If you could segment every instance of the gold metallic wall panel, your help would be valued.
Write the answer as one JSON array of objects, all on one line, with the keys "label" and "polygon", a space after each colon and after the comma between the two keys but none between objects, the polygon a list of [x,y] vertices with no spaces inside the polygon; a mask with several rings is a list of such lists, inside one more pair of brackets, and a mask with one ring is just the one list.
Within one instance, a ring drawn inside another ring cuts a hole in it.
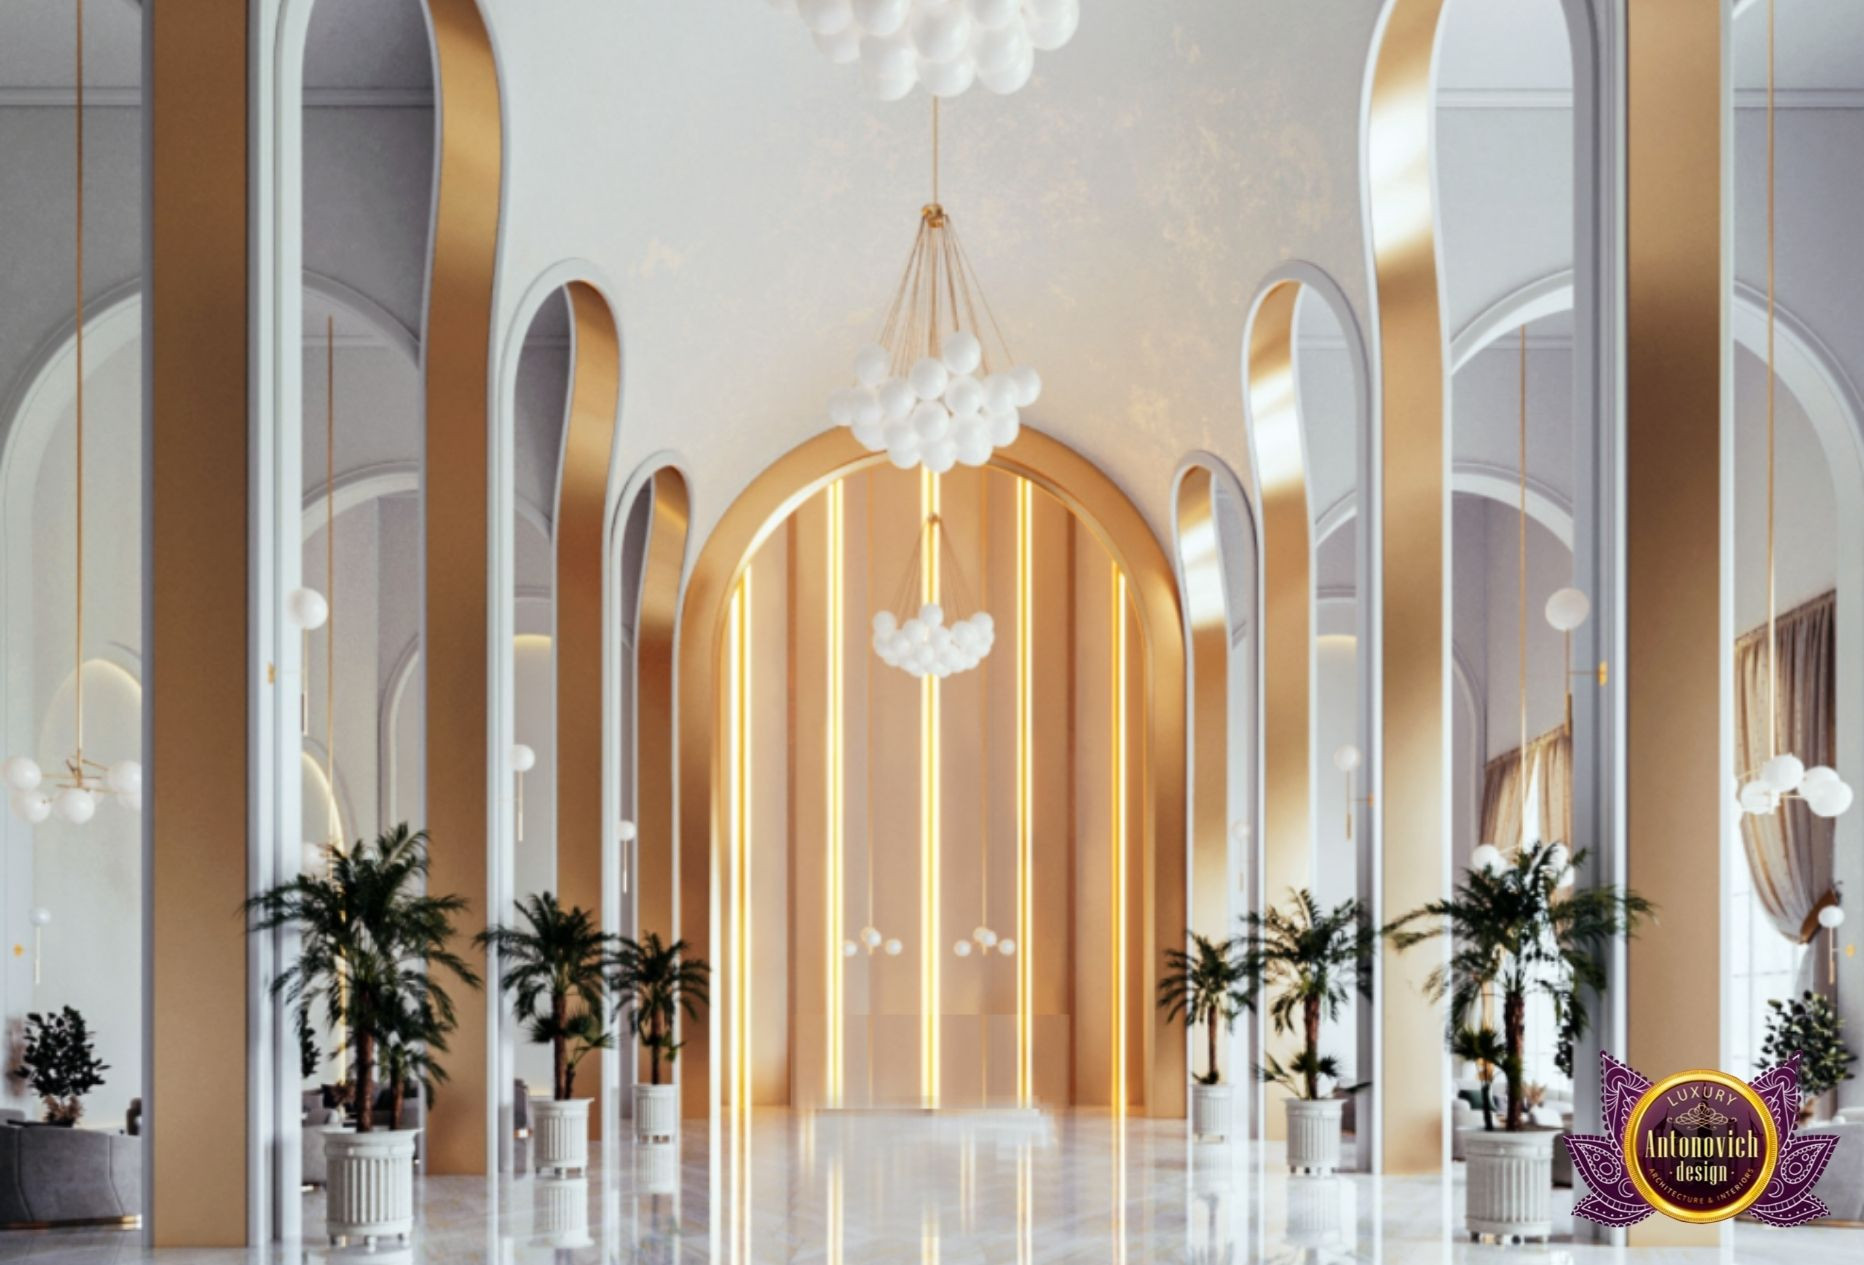
[{"label": "gold metallic wall panel", "polygon": [[153,7],[147,17],[149,114],[148,405],[149,443],[148,732],[151,923],[148,931],[153,1059],[148,1115],[153,1183],[151,1229],[156,1246],[243,1246],[248,1234],[247,946],[237,909],[248,893],[248,735],[251,698],[249,615],[249,163],[247,82],[249,4],[240,0]]},{"label": "gold metallic wall panel", "polygon": [[830,605],[842,559],[830,546],[833,498],[845,490],[845,480],[804,504],[790,520],[786,553],[788,683],[786,753],[788,784],[788,887],[796,895],[786,920],[789,926],[789,1024],[792,1035],[791,1104],[801,1109],[841,1104],[836,1058],[841,1051],[846,1009],[837,1000],[846,971],[841,946],[839,883],[845,876],[844,802],[839,776],[846,768],[832,754],[839,740],[835,650]]},{"label": "gold metallic wall panel", "polygon": [[[607,585],[606,529],[609,521],[607,489],[619,409],[620,347],[614,316],[602,294],[583,281],[565,286],[572,322],[573,361],[555,521],[555,607],[557,896],[565,907],[579,906],[601,917],[604,821],[603,792],[604,619]],[[600,1077],[579,1077],[579,1093],[596,1101],[590,1112],[590,1137],[601,1138]]]},{"label": "gold metallic wall panel", "polygon": [[[425,608],[422,628],[425,701],[426,826],[434,839],[429,890],[460,894],[470,903],[458,920],[456,950],[469,960],[483,960],[469,939],[486,921],[489,774],[494,743],[488,727],[489,639],[489,459],[493,408],[488,391],[494,279],[502,172],[502,136],[497,68],[476,0],[427,0],[437,68],[437,186],[424,350],[426,415],[423,483]],[[425,1171],[432,1175],[484,1174],[488,1159],[487,1001],[484,992],[455,989],[459,1027],[446,1061],[450,1081],[427,1119]]]},{"label": "gold metallic wall panel", "polygon": [[[638,834],[634,855],[638,926],[670,940],[674,931],[674,682],[675,636],[690,521],[687,481],[675,468],[665,466],[654,473],[647,492],[652,498],[636,634],[636,822]],[[639,1073],[647,1075],[647,1060],[643,1054]]]},{"label": "gold metallic wall panel", "polygon": [[[1725,509],[1723,486],[1727,279],[1723,249],[1723,5],[1694,0],[1644,0],[1628,8],[1627,258],[1626,613],[1626,797],[1627,879],[1631,887],[1657,903],[1661,915],[1628,944],[1628,1060],[1653,1076],[1720,1064],[1720,979],[1717,973],[1721,869],[1716,860],[1729,798],[1730,753],[1722,741],[1732,639],[1722,588]],[[1691,1226],[1658,1216],[1631,1231],[1636,1244],[1714,1242],[1718,1226]]]},{"label": "gold metallic wall panel", "polygon": [[1229,690],[1230,626],[1216,513],[1214,480],[1210,470],[1196,465],[1185,471],[1177,491],[1177,542],[1191,652],[1190,672],[1192,745],[1191,804],[1192,929],[1204,935],[1228,935],[1228,891],[1230,880],[1228,860]]},{"label": "gold metallic wall panel", "polygon": [[[1365,142],[1377,307],[1381,440],[1382,689],[1380,822],[1383,847],[1380,908],[1394,916],[1444,895],[1447,867],[1449,772],[1447,531],[1448,509],[1444,326],[1439,292],[1431,152],[1433,122],[1432,61],[1443,0],[1397,0],[1389,9],[1374,63]],[[1381,1048],[1380,1167],[1390,1174],[1438,1172],[1446,1161],[1444,1102],[1440,1093],[1395,1093],[1397,1086],[1442,1084],[1445,1064],[1442,1007],[1427,1002],[1421,988],[1436,955],[1422,947],[1401,955],[1387,948],[1382,957]]]}]

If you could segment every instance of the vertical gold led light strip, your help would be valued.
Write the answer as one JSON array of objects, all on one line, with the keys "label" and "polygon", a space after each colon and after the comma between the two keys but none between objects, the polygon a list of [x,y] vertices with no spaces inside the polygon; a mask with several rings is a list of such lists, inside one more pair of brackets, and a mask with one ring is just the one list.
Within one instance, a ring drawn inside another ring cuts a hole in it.
[{"label": "vertical gold led light strip", "polygon": [[845,967],[840,927],[844,917],[844,867],[845,863],[844,772],[845,745],[844,722],[845,598],[845,481],[831,483],[825,493],[828,521],[825,567],[827,598],[827,636],[826,813],[828,863],[824,947],[826,970],[826,1100],[830,1106],[841,1106],[844,1079]]},{"label": "vertical gold led light strip", "polygon": [[[929,673],[922,681],[921,784],[922,835],[922,1032],[921,1095],[926,1106],[935,1107],[939,1104],[940,986],[940,790],[940,689],[938,679]],[[939,576],[943,542],[941,528],[933,521],[940,511],[940,480],[937,474],[921,469],[921,522],[926,523],[921,576],[922,603],[936,603],[940,597]]]},{"label": "vertical gold led light strip", "polygon": [[[1113,1110],[1117,1120],[1127,1113],[1127,971],[1128,933],[1125,898],[1128,842],[1128,707],[1127,580],[1116,563],[1111,564],[1112,725],[1113,729],[1112,836],[1113,1006],[1114,1056],[1112,1061],[1113,1083]],[[1123,1183],[1123,1163],[1115,1176]]]},{"label": "vertical gold led light strip", "polygon": [[734,596],[730,633],[733,785],[731,803],[733,877],[731,897],[735,912],[731,996],[734,1015],[732,1039],[733,1121],[731,1153],[733,1214],[733,1259],[751,1260],[750,1138],[752,1018],[751,987],[751,889],[752,718],[753,572],[746,568]]},{"label": "vertical gold led light strip", "polygon": [[1032,894],[1034,796],[1033,773],[1033,699],[1034,693],[1033,630],[1034,607],[1033,526],[1033,484],[1019,477],[1016,481],[1016,679],[1015,728],[1017,863],[1016,941],[1020,952],[1017,961],[1017,1104],[1027,1107],[1033,1101],[1033,983]]}]

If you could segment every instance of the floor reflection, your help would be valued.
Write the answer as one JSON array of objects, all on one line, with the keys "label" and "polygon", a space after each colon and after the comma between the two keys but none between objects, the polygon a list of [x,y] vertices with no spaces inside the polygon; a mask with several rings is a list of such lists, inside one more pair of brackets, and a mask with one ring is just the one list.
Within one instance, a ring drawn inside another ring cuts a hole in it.
[{"label": "floor reflection", "polygon": [[[1864,1259],[1864,1228],[1737,1226],[1731,1252],[1626,1251],[1573,1239],[1569,1192],[1560,1192],[1554,1244],[1515,1250],[1471,1246],[1462,1234],[1460,1178],[1288,1177],[1272,1148],[1188,1145],[1180,1123],[1081,1114],[792,1113],[760,1111],[739,1138],[723,1137],[715,1170],[703,1130],[659,1147],[609,1143],[586,1178],[542,1178],[523,1172],[500,1179],[436,1178],[419,1181],[420,1222],[410,1246],[334,1250],[315,1242],[248,1252],[145,1252],[134,1232],[75,1230],[0,1234],[0,1259],[75,1265],[128,1265],[146,1261],[293,1265],[485,1262],[489,1265],[677,1265],[692,1262],[922,1263],[1191,1262],[1200,1265],[1529,1261],[1539,1265],[1736,1260],[1801,1265]],[[322,1226],[322,1197],[305,1199],[305,1225],[314,1234]]]}]

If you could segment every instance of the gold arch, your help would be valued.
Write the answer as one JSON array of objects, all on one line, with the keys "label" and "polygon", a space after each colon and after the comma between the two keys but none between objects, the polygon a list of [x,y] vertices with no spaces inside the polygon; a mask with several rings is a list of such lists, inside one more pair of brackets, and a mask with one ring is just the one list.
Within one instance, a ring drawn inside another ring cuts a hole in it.
[{"label": "gold arch", "polygon": [[[687,585],[679,631],[678,730],[679,935],[723,972],[720,920],[733,917],[723,881],[729,821],[727,727],[721,721],[727,628],[733,592],[758,547],[795,509],[828,484],[886,459],[868,452],[843,429],[810,439],[774,462],[737,498],[709,535]],[[1027,479],[1063,503],[1105,549],[1125,579],[1137,617],[1145,675],[1145,716],[1138,758],[1143,761],[1140,934],[1136,959],[1143,1000],[1155,994],[1162,943],[1177,944],[1186,922],[1184,636],[1174,573],[1158,540],[1132,502],[1100,469],[1066,445],[1025,425],[1017,442],[993,455],[990,466]],[[1147,1115],[1182,1117],[1187,1094],[1184,1037],[1147,1004],[1132,1009],[1141,1051],[1141,1080],[1126,1087],[1129,1100],[1139,1090]],[[718,1119],[721,1075],[711,1051],[732,1048],[726,992],[715,983],[711,1014],[684,1027],[687,1049],[680,1062],[682,1112]]]},{"label": "gold arch", "polygon": [[[1416,908],[1443,895],[1448,821],[1449,663],[1446,600],[1447,449],[1445,419],[1445,337],[1439,288],[1431,151],[1433,128],[1432,66],[1444,0],[1388,0],[1374,57],[1367,107],[1365,154],[1377,320],[1382,462],[1380,481],[1381,646],[1382,716],[1378,743],[1383,762],[1377,795],[1382,845],[1380,908],[1390,915]],[[1433,964],[1428,953],[1387,950],[1381,958],[1379,1082],[1438,1085],[1443,1062],[1441,1006],[1429,1004],[1421,988]],[[1444,1105],[1437,1093],[1384,1092],[1374,1126],[1380,1170],[1396,1174],[1441,1171],[1447,1159]]]}]

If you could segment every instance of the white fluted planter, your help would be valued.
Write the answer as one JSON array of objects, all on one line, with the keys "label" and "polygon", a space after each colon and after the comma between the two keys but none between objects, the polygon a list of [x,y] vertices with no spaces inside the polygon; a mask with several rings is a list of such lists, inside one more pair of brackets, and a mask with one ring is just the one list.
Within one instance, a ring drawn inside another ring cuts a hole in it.
[{"label": "white fluted planter", "polygon": [[1287,1183],[1285,1194],[1286,1222],[1285,1237],[1289,1246],[1306,1251],[1316,1251],[1338,1246],[1344,1239],[1346,1218],[1344,1212],[1346,1189],[1344,1179],[1336,1177],[1322,1177],[1307,1181]]},{"label": "white fluted planter", "polygon": [[1551,1130],[1526,1130],[1518,1132],[1467,1130],[1461,1135],[1467,1162],[1466,1226],[1472,1238],[1490,1242],[1512,1242],[1533,1239],[1545,1240],[1550,1236],[1552,1212],[1552,1152],[1559,1133]]},{"label": "white fluted planter", "polygon": [[1291,1097],[1285,1100],[1287,1131],[1287,1159],[1291,1173],[1299,1175],[1330,1175],[1338,1170],[1341,1160],[1342,1117],[1345,1100],[1336,1098],[1310,1100]]},{"label": "white fluted planter", "polygon": [[1197,1141],[1224,1141],[1232,1131],[1233,1111],[1233,1086],[1224,1083],[1208,1084],[1193,1081],[1190,1085],[1192,1136]]},{"label": "white fluted planter", "polygon": [[561,1175],[572,1171],[587,1173],[590,1099],[555,1100],[539,1098],[531,1101],[533,1162],[533,1170],[538,1173],[551,1172]]},{"label": "white fluted planter", "polygon": [[330,1130],[324,1135],[327,1170],[327,1234],[334,1245],[338,1240],[359,1241],[372,1248],[380,1239],[397,1238],[405,1242],[413,1227],[413,1160],[418,1129],[360,1132]]},{"label": "white fluted planter", "polygon": [[670,1195],[677,1192],[680,1180],[679,1146],[672,1142],[641,1142],[635,1148],[635,1167],[636,1185],[641,1193],[649,1195]]},{"label": "white fluted planter", "polygon": [[587,1179],[581,1176],[573,1178],[540,1178],[536,1183],[536,1198],[533,1221],[533,1246],[557,1249],[568,1249],[591,1246],[594,1241],[589,1228],[589,1189]]},{"label": "white fluted planter", "polygon": [[634,1118],[637,1139],[641,1141],[670,1141],[677,1136],[679,1123],[678,1087],[673,1084],[638,1084],[634,1085]]}]

